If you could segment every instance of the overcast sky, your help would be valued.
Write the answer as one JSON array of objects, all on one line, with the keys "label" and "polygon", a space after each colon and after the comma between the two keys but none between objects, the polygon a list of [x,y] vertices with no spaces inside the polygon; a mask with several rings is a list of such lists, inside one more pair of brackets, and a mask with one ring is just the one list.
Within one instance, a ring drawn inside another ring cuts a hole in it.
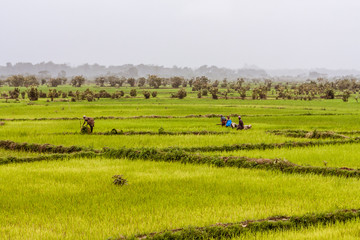
[{"label": "overcast sky", "polygon": [[240,68],[247,64],[269,69],[282,68],[309,68],[322,67],[334,69],[360,69],[360,0],[171,0],[0,0],[0,65],[4,65],[8,62],[28,62],[37,63],[45,61],[75,65],[86,63],[96,63],[105,65],[138,64],[153,64],[166,66],[197,67],[204,65],[215,65],[221,67]]}]

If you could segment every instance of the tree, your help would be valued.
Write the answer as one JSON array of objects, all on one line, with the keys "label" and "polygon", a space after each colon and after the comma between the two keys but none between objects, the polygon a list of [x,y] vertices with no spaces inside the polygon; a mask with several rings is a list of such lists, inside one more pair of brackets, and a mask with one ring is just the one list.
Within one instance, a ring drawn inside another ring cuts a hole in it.
[{"label": "tree", "polygon": [[245,100],[246,96],[246,89],[242,87],[240,87],[240,89],[238,91],[242,100]]},{"label": "tree", "polygon": [[31,76],[26,76],[24,79],[24,85],[25,87],[34,86],[38,86],[39,84],[39,83],[35,76],[33,75],[29,75]]},{"label": "tree", "polygon": [[13,75],[9,77],[6,79],[6,83],[7,82],[9,86],[18,87],[23,86],[24,84],[25,79],[23,75]]},{"label": "tree", "polygon": [[56,89],[49,89],[48,95],[49,99],[50,97],[52,102],[53,100],[53,99],[58,97],[58,91],[57,93]]},{"label": "tree", "polygon": [[143,77],[142,77],[138,79],[138,87],[143,87],[145,85],[146,81],[147,80]]},{"label": "tree", "polygon": [[226,88],[228,84],[226,77],[222,82],[221,86],[222,88]]},{"label": "tree", "polygon": [[50,86],[53,87],[57,87],[57,86],[62,84],[62,82],[63,82],[61,78],[50,78],[49,83]]},{"label": "tree", "polygon": [[111,75],[107,77],[107,81],[108,81],[111,87],[116,87],[116,86],[119,82],[120,80],[117,76]]},{"label": "tree", "polygon": [[161,78],[155,75],[149,75],[148,78],[148,82],[150,86],[151,87],[157,88],[156,89],[160,87],[162,80]]},{"label": "tree", "polygon": [[349,90],[344,90],[343,94],[342,99],[344,102],[348,102],[348,100],[350,96],[351,95]]},{"label": "tree", "polygon": [[71,81],[71,85],[75,87],[81,87],[81,85],[83,85],[85,83],[86,79],[82,76],[76,76],[74,77],[73,77]]},{"label": "tree", "polygon": [[218,92],[218,88],[212,87],[213,88],[209,88],[211,89],[209,90],[212,95],[213,100],[214,99],[218,99],[218,95],[217,97]]},{"label": "tree", "polygon": [[135,79],[133,78],[129,78],[128,77],[127,82],[131,87],[134,87],[135,85]]},{"label": "tree", "polygon": [[39,93],[37,88],[35,87],[31,87],[28,91],[28,97],[30,100],[31,101],[37,101],[39,96]]},{"label": "tree", "polygon": [[106,80],[105,77],[100,76],[102,77],[97,77],[95,80],[96,85],[101,86],[99,87],[104,87],[105,81]]},{"label": "tree", "polygon": [[219,83],[219,81],[217,80],[215,80],[212,85],[212,87],[218,87]]},{"label": "tree", "polygon": [[333,89],[327,89],[325,93],[325,98],[328,99],[334,99],[335,97],[335,93]]},{"label": "tree", "polygon": [[197,77],[193,83],[192,82],[193,90],[193,91],[197,91],[201,89],[208,88],[208,85],[210,81],[207,77],[203,76],[201,77]]},{"label": "tree", "polygon": [[173,77],[171,78],[170,79],[171,85],[173,88],[177,88],[181,85],[184,80],[183,78],[179,77]]}]

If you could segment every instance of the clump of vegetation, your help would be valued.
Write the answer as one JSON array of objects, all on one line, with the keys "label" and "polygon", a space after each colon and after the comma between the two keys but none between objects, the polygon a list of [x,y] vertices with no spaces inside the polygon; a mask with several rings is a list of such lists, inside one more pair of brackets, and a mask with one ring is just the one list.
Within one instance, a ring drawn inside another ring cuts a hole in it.
[{"label": "clump of vegetation", "polygon": [[12,92],[10,89],[9,94],[11,99],[17,99],[18,98],[20,93],[20,89],[18,88],[14,88],[14,89]]},{"label": "clump of vegetation", "polygon": [[165,131],[163,127],[162,127],[158,129],[158,133],[161,134],[165,134]]},{"label": "clump of vegetation", "polygon": [[245,100],[246,96],[246,89],[242,87],[240,87],[239,91],[238,89],[238,93],[239,93],[242,100]]},{"label": "clump of vegetation", "polygon": [[335,97],[335,91],[332,89],[327,89],[325,93],[325,98],[328,99],[334,99]]},{"label": "clump of vegetation", "polygon": [[171,94],[171,98],[177,98],[182,99],[186,97],[187,95],[186,90],[182,88],[183,89],[181,89],[175,94],[173,93]]},{"label": "clump of vegetation", "polygon": [[154,96],[154,98],[157,97],[157,91],[153,91],[151,94],[153,98]]},{"label": "clump of vegetation", "polygon": [[213,88],[209,88],[211,89],[209,90],[211,94],[213,99],[218,99],[218,95],[217,97],[218,92],[218,88],[214,87],[211,87]]},{"label": "clump of vegetation", "polygon": [[76,76],[74,77],[73,77],[71,81],[71,85],[75,87],[81,87],[81,85],[83,85],[85,83],[86,79],[82,76]]},{"label": "clump of vegetation", "polygon": [[137,96],[137,92],[136,89],[131,89],[130,94],[131,97],[136,97]]},{"label": "clump of vegetation", "polygon": [[203,97],[204,96],[208,96],[208,90],[207,89],[203,89],[202,92]]},{"label": "clump of vegetation", "polygon": [[143,94],[145,99],[149,99],[150,97],[150,92],[148,91],[143,91]]},{"label": "clump of vegetation", "polygon": [[31,101],[37,101],[39,96],[39,93],[37,88],[35,87],[31,87],[29,91],[28,92],[28,97],[30,100]]},{"label": "clump of vegetation", "polygon": [[348,100],[350,96],[351,95],[349,90],[344,90],[342,97],[342,99],[344,102],[348,102]]},{"label": "clump of vegetation", "polygon": [[81,129],[81,134],[89,134],[91,132],[90,128],[86,126],[82,126]]},{"label": "clump of vegetation", "polygon": [[123,175],[114,175],[112,178],[114,179],[113,182],[115,185],[124,186],[122,185],[127,185],[127,181],[128,182],[124,177],[123,179]]}]

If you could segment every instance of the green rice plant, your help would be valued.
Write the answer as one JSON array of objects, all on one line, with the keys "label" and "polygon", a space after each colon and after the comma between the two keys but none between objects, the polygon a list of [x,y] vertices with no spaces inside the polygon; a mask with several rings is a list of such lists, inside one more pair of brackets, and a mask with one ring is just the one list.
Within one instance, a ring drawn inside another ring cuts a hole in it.
[{"label": "green rice plant", "polygon": [[[278,215],[292,216],[315,212],[327,212],[339,209],[349,209],[358,207],[360,193],[357,179],[294,174],[291,175],[253,169],[217,168],[201,165],[143,161],[111,160],[103,158],[81,159],[76,158],[67,161],[35,162],[27,164],[13,164],[0,166],[0,184],[1,188],[0,203],[3,207],[0,216],[0,235],[12,239],[53,239],[57,238],[68,239],[104,239],[160,231],[193,226],[208,226],[220,222],[225,223],[261,219]],[[114,172],[126,173],[127,179],[131,183],[131,187],[121,188],[121,192],[108,181]]]},{"label": "green rice plant", "polygon": [[303,148],[288,148],[257,150],[246,151],[246,150],[223,152],[202,152],[201,154],[205,155],[229,157],[230,156],[245,156],[251,158],[266,158],[275,159],[273,158],[285,159],[293,163],[304,166],[332,167],[341,168],[343,167],[348,168],[353,168],[355,169],[360,168],[360,164],[359,159],[358,150],[360,146],[359,143],[350,143],[352,144],[334,145],[311,146]]},{"label": "green rice plant", "polygon": [[[314,226],[325,225],[337,223],[342,223],[357,219],[360,217],[360,210],[342,210],[328,213],[308,214],[301,216],[294,216],[290,217],[284,216],[276,216],[265,219],[257,220],[252,220],[234,223],[227,223],[223,224],[219,223],[215,225],[200,227],[192,227],[176,229],[162,232],[137,235],[127,238],[130,239],[154,239],[158,240],[169,239],[182,239],[186,240],[197,239],[226,239],[233,238],[237,236],[247,235],[251,233],[256,234],[260,232],[307,228]],[[119,239],[127,239],[123,237]]]}]

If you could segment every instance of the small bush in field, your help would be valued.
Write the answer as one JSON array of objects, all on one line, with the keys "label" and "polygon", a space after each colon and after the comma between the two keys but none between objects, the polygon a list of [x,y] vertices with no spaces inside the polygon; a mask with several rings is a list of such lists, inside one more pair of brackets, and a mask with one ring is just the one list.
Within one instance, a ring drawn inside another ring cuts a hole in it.
[{"label": "small bush in field", "polygon": [[137,92],[136,89],[131,89],[130,94],[131,97],[136,97],[137,96]]},{"label": "small bush in field", "polygon": [[157,91],[153,91],[151,94],[153,98],[154,96],[154,98],[157,97]]},{"label": "small bush in field", "polygon": [[123,178],[123,175],[114,175],[112,178],[114,179],[113,182],[115,185],[119,185],[122,186],[127,184],[127,180]]},{"label": "small bush in field", "polygon": [[150,97],[150,92],[148,91],[143,91],[143,96],[144,94],[145,99],[149,99]]}]

